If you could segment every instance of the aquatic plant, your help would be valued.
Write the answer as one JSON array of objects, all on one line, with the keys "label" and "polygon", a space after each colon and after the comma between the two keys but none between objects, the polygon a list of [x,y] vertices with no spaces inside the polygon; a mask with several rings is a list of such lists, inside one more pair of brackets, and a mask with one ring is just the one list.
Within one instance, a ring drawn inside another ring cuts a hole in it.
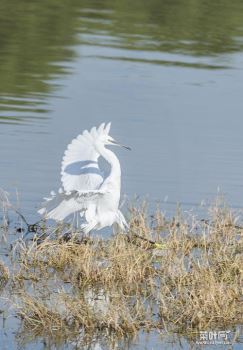
[{"label": "aquatic plant", "polygon": [[[25,246],[19,253],[19,270],[13,277],[16,283],[21,284],[22,292],[18,297],[21,316],[28,327],[36,323],[45,331],[54,327],[55,331],[61,331],[65,326],[69,331],[74,328],[77,332],[82,326],[87,332],[105,328],[122,336],[130,332],[135,333],[142,328],[150,329],[157,328],[164,328],[179,332],[185,333],[210,327],[225,327],[239,324],[241,319],[239,304],[241,297],[240,277],[242,273],[241,227],[237,225],[231,210],[224,208],[214,208],[210,222],[189,222],[182,217],[166,222],[160,212],[154,216],[152,229],[145,211],[131,209],[131,228],[128,236],[122,234],[116,235],[107,240],[95,238],[79,242],[74,238],[67,242],[58,239],[44,240],[40,245],[36,242]],[[39,301],[40,310],[36,311],[35,295],[41,294],[42,289],[48,292],[45,306]],[[48,303],[53,293],[60,303],[54,307]],[[34,292],[28,295],[29,281],[34,285]],[[57,321],[50,327],[50,312]],[[100,306],[103,311],[97,313]],[[43,322],[46,316],[49,322]],[[57,280],[59,287],[57,291],[56,284]],[[68,290],[63,284],[69,285]]]},{"label": "aquatic plant", "polygon": [[[186,217],[178,211],[173,219],[167,220],[159,210],[152,216],[147,214],[146,205],[139,208],[130,208],[130,229],[128,234],[115,234],[106,240],[94,237],[80,239],[79,233],[74,234],[67,240],[62,237],[60,227],[51,230],[57,232],[50,237],[28,241],[18,240],[12,250],[12,265],[8,274],[9,281],[7,287],[10,297],[10,302],[15,306],[17,314],[21,321],[21,340],[24,336],[41,337],[58,344],[83,338],[84,343],[95,338],[124,339],[135,336],[142,330],[182,334],[191,339],[201,330],[212,329],[232,329],[242,323],[240,306],[242,291],[242,232],[241,217],[236,215],[224,205],[218,203],[210,209],[208,220],[197,220],[194,216]],[[44,225],[42,231],[47,229]]]}]

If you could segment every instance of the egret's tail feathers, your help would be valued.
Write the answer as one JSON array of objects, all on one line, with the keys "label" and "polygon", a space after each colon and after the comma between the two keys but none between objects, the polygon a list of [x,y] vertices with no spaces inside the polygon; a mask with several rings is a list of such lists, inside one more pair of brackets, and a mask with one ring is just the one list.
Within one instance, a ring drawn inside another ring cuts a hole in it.
[{"label": "egret's tail feathers", "polygon": [[45,202],[42,204],[42,208],[38,210],[38,214],[43,215],[48,219],[52,219],[56,221],[63,221],[66,217],[75,212],[81,210],[80,205],[76,200],[75,196],[71,195],[68,195],[64,193],[51,193],[51,198],[47,198]]},{"label": "egret's tail feathers", "polygon": [[126,221],[121,211],[119,210],[118,209],[117,216],[117,223],[120,227],[122,230],[126,232],[128,230],[129,226]]},{"label": "egret's tail feathers", "polygon": [[65,208],[64,203],[62,202],[55,208],[46,214],[46,218],[48,219],[52,219],[56,221],[63,221],[66,217],[72,213],[72,210],[71,212]]}]

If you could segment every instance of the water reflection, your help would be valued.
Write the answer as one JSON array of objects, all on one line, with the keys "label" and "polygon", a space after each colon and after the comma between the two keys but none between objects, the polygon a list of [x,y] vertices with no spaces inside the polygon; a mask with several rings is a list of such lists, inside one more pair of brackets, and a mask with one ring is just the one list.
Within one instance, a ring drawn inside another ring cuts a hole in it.
[{"label": "water reflection", "polygon": [[[112,59],[143,63],[212,69],[223,68],[227,67],[229,63],[218,59],[219,54],[224,54],[242,50],[243,46],[243,3],[239,0],[230,3],[226,0],[222,0],[214,2],[197,0],[193,1],[183,0],[179,1],[137,0],[133,1],[123,0],[116,2],[109,0],[100,2],[94,1],[66,1],[48,0],[40,2],[31,2],[24,0],[14,0],[10,3],[6,0],[1,2],[0,21],[0,123],[16,123],[33,120],[39,117],[44,118],[49,109],[46,103],[47,97],[56,90],[57,86],[53,83],[53,79],[68,73],[68,63],[76,57],[73,48],[78,42],[86,45],[125,49],[127,54],[118,57],[114,54],[96,55],[99,59]],[[164,52],[189,54],[199,58],[199,56],[213,57],[213,61],[201,62],[197,59],[191,62],[184,57],[182,61],[178,59],[145,59],[146,52]],[[143,57],[133,57],[128,51],[144,51]]]},{"label": "water reflection", "polygon": [[189,68],[206,69],[210,69],[214,70],[219,69],[225,69],[229,68],[227,66],[219,65],[212,65],[204,63],[183,62],[179,61],[171,60],[172,61],[157,59],[145,59],[141,58],[125,57],[120,56],[120,57],[96,55],[92,56],[101,59],[113,60],[113,61],[117,60],[118,61],[128,61],[137,63],[150,64],[155,64],[163,66],[170,66],[185,67]]},{"label": "water reflection", "polygon": [[242,50],[243,45],[242,40],[237,40],[243,35],[242,18],[243,3],[239,0],[235,1],[233,5],[226,0],[219,0],[214,2],[197,0],[193,1],[183,0],[177,1],[161,0],[152,0],[148,2],[144,0],[136,0],[132,2],[125,0],[114,2],[109,0],[101,2],[83,1],[83,5],[80,9],[81,15],[81,22],[80,31],[83,33],[102,33],[120,39],[120,46],[116,41],[115,46],[139,50],[141,49],[170,52],[182,52],[197,55],[213,55],[221,53],[227,53]]},{"label": "water reflection", "polygon": [[31,2],[23,0],[19,1],[1,1],[0,23],[0,123],[18,123],[22,121],[29,121],[38,117],[45,118],[48,111],[46,104],[46,99],[56,87],[53,82],[56,77],[67,73],[67,69],[60,62],[72,60],[75,55],[70,45],[75,45],[75,1],[71,1],[67,4],[57,1]]}]

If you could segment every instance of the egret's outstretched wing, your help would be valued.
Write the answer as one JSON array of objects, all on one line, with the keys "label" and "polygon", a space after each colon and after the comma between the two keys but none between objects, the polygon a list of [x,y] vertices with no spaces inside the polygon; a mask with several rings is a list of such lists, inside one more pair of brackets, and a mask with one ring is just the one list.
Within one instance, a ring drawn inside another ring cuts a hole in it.
[{"label": "egret's outstretched wing", "polygon": [[104,191],[94,190],[92,191],[84,191],[82,192],[74,191],[67,194],[65,192],[59,193],[52,193],[51,197],[46,199],[46,201],[42,204],[42,208],[38,211],[41,215],[45,214],[47,219],[53,219],[57,221],[62,221],[68,216],[76,212],[85,212],[89,207],[93,205],[95,206],[98,200],[104,196]]},{"label": "egret's outstretched wing", "polygon": [[86,130],[69,144],[63,158],[61,173],[61,180],[65,192],[94,190],[99,188],[104,179],[99,168],[98,162],[99,154],[95,149],[94,144],[98,138],[101,138],[109,133],[110,124],[105,125],[103,122],[97,130],[94,126],[89,132]]}]

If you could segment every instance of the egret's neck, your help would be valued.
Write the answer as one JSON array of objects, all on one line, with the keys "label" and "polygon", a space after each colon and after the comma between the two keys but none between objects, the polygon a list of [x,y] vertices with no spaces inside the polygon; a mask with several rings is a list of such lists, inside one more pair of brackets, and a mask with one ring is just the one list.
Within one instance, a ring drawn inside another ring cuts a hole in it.
[{"label": "egret's neck", "polygon": [[111,170],[110,177],[118,179],[116,178],[119,178],[120,180],[121,174],[121,170],[120,163],[118,159],[114,153],[111,150],[107,149],[103,146],[99,148],[99,151],[102,157],[110,164],[111,168]]}]

